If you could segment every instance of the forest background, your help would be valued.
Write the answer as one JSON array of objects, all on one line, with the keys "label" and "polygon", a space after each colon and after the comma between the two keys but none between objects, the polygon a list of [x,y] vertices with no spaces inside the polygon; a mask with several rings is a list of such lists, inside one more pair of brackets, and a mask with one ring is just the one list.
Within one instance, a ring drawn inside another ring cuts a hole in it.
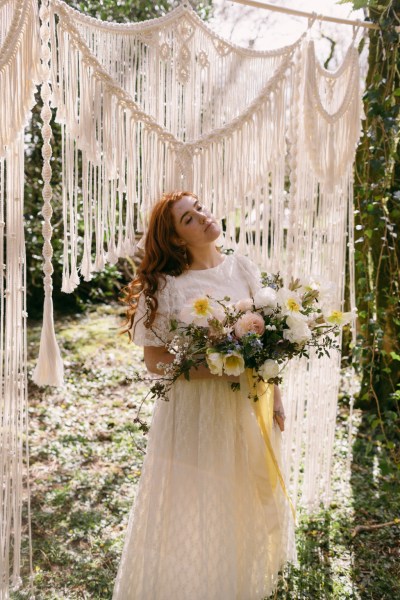
[{"label": "forest background", "polygon": [[[364,8],[366,18],[380,25],[379,30],[368,32],[368,54],[364,101],[365,120],[355,162],[355,230],[356,298],[359,314],[356,346],[351,348],[349,332],[345,332],[342,351],[344,382],[339,404],[337,451],[338,465],[345,469],[348,459],[345,448],[349,403],[345,382],[352,364],[360,387],[356,397],[352,468],[346,485],[338,490],[338,504],[300,523],[300,567],[291,571],[279,589],[278,598],[400,598],[398,536],[400,519],[394,496],[399,493],[400,453],[400,317],[399,292],[400,166],[399,155],[400,65],[396,27],[400,25],[398,0],[348,2],[355,9]],[[133,496],[128,490],[118,502],[114,497],[119,486],[136,483],[145,444],[132,422],[126,425],[125,404],[120,400],[132,391],[133,369],[141,365],[141,355],[123,342],[110,350],[110,319],[119,310],[115,305],[119,292],[135,273],[132,258],[120,259],[69,294],[61,293],[62,219],[61,200],[61,139],[57,123],[52,123],[54,289],[53,294],[57,329],[66,359],[66,387],[62,392],[30,386],[30,416],[38,431],[32,436],[32,467],[47,476],[33,490],[33,536],[35,541],[36,584],[43,587],[43,598],[108,598],[121,546],[121,512],[126,516]],[[28,309],[30,320],[31,367],[35,360],[43,304],[41,210],[42,208],[40,94],[30,124],[26,129],[25,204]],[[127,0],[121,3],[114,0],[68,0],[68,4],[94,17],[120,22],[137,21],[160,16],[178,4],[168,1]],[[94,438],[81,429],[81,414],[68,410],[83,398],[81,406],[88,422],[95,417],[97,404],[112,388],[114,417],[107,416]],[[77,474],[85,462],[102,466],[97,459],[110,441],[115,446],[108,458],[117,471],[104,469],[103,477],[96,478],[92,469],[86,483]],[[93,488],[108,501],[107,517],[94,509]],[[198,14],[207,21],[213,14],[212,2],[193,2]],[[134,409],[143,390],[135,388],[130,409]],[[77,498],[92,508],[74,512]],[[112,543],[102,537],[108,529],[100,524],[106,517]],[[131,456],[137,462],[136,476],[127,465]],[[82,460],[74,464],[71,447]],[[105,359],[92,360],[100,349]],[[326,56],[325,68],[329,68],[332,52]],[[47,446],[41,431],[50,432]],[[69,429],[61,435],[61,420]],[[339,553],[343,557],[335,563],[332,555]],[[46,517],[45,504],[54,507]],[[335,40],[330,38],[330,49],[334,50]],[[48,469],[55,459],[59,466]]]}]

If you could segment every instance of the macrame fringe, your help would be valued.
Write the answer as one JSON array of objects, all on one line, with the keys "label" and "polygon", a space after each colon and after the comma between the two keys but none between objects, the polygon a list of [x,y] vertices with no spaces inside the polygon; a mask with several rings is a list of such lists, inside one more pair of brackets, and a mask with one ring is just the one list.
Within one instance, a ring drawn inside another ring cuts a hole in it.
[{"label": "macrame fringe", "polygon": [[0,3],[0,38],[3,42],[0,51],[0,158],[5,155],[6,147],[14,142],[16,134],[24,128],[28,118],[28,112],[32,106],[36,86],[39,82],[38,70],[39,58],[39,48],[36,42],[38,35],[38,22],[33,16],[33,11],[37,12],[37,8],[33,6],[33,0],[7,0]]},{"label": "macrame fringe", "polygon": [[[38,26],[37,3],[33,0],[0,1],[0,38],[2,45],[0,52],[0,295],[0,540],[0,600],[9,600],[11,588],[14,592],[21,586],[21,548],[23,532],[27,528],[30,577],[30,592],[33,599],[33,575],[29,472],[27,375],[27,360],[26,263],[24,232],[24,129],[35,101],[34,94],[40,78],[38,71]],[[27,504],[27,513],[22,527],[22,515],[25,500]]]}]

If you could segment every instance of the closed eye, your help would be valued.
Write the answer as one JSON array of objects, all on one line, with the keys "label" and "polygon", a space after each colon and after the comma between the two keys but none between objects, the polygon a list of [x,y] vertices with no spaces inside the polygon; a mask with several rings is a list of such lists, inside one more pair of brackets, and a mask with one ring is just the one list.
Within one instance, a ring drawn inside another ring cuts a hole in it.
[{"label": "closed eye", "polygon": [[[199,204],[196,205],[198,206],[194,206],[195,209],[200,212],[203,210],[203,206]],[[192,217],[189,217],[185,222],[185,224],[189,224],[192,220]]]}]

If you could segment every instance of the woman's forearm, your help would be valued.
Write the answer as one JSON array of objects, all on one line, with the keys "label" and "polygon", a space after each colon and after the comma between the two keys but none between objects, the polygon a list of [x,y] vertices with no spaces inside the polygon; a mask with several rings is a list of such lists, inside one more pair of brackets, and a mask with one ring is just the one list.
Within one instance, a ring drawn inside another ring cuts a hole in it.
[{"label": "woman's forearm", "polygon": [[[157,353],[149,353],[145,354],[145,361],[147,369],[152,373],[160,375],[165,375],[165,369],[160,368],[160,364],[168,364],[172,363],[174,359],[174,355],[166,351],[162,352],[158,351]],[[189,372],[190,379],[205,379],[226,380],[232,382],[239,382],[239,377],[224,375],[221,376],[212,374],[206,365],[200,365],[197,367],[192,367]],[[181,375],[182,380],[185,375]]]},{"label": "woman's forearm", "polygon": [[190,379],[205,379],[224,380],[237,383],[239,382],[240,378],[235,376],[227,375],[225,374],[221,376],[212,374],[206,365],[201,365],[197,368],[193,367],[191,368],[189,373]]}]

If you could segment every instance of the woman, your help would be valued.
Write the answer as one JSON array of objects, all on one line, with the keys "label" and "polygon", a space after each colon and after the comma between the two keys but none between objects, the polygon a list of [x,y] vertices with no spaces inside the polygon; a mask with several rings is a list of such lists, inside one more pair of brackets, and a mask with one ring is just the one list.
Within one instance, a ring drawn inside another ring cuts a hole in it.
[{"label": "woman", "polygon": [[[233,391],[230,383],[238,378],[214,375],[206,367],[190,370],[190,381],[178,380],[171,390],[168,403],[159,399],[155,406],[145,459],[134,508],[131,513],[112,600],[259,600],[269,595],[275,587],[278,572],[286,560],[294,560],[293,522],[286,492],[265,464],[265,446],[250,400],[243,391]],[[129,315],[135,344],[144,345],[144,358],[148,370],[162,375],[162,364],[174,360],[164,347],[169,335],[170,319],[177,317],[182,307],[191,299],[208,293],[215,298],[229,297],[234,302],[253,295],[260,284],[258,269],[246,258],[236,254],[222,255],[215,245],[221,228],[192,192],[179,192],[164,196],[153,209],[146,238],[145,254],[136,279],[129,285],[128,298],[132,305]],[[281,431],[275,423],[270,434],[275,454],[279,460]],[[282,411],[279,389],[275,386],[274,409]]]}]

